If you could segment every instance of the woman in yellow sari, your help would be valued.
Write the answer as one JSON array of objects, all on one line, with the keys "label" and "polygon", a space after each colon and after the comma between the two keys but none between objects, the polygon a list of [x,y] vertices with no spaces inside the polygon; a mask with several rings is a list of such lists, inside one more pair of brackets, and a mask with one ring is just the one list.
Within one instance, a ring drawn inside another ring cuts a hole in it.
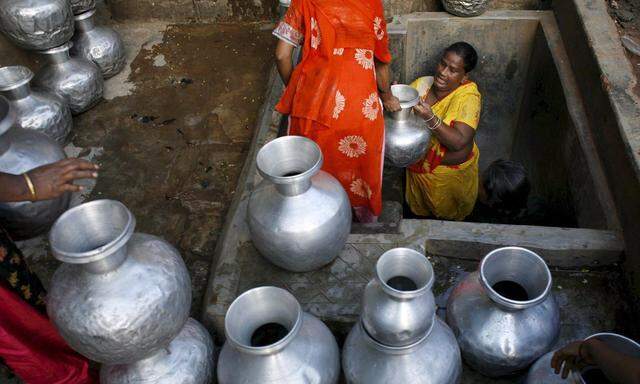
[{"label": "woman in yellow sari", "polygon": [[475,131],[478,125],[481,108],[481,96],[475,83],[469,81],[468,74],[477,64],[478,56],[473,47],[466,42],[457,42],[446,49],[437,67],[435,77],[420,77],[410,85],[419,91],[421,98],[420,104],[414,107],[414,111],[425,120],[428,129],[433,132],[425,158],[407,169],[407,177],[405,195],[409,207],[414,214],[452,220],[462,220],[472,212],[478,193],[478,168],[479,150],[474,141]]}]

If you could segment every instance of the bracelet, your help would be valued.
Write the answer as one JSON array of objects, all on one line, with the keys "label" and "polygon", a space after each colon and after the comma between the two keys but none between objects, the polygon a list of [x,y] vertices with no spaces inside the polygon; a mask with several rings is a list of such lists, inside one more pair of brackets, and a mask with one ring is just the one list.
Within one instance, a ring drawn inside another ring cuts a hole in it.
[{"label": "bracelet", "polygon": [[442,120],[440,119],[438,119],[436,124],[433,127],[428,124],[427,123],[427,128],[431,130],[431,131],[435,131],[442,123]]},{"label": "bracelet", "polygon": [[437,118],[437,115],[433,114],[433,116],[429,119],[425,120],[426,123],[428,123],[434,119],[435,118]]},{"label": "bracelet", "polygon": [[23,178],[24,178],[30,192],[32,199],[32,201],[36,201],[37,200],[37,196],[35,188],[33,183],[27,172],[26,172],[22,174]]}]

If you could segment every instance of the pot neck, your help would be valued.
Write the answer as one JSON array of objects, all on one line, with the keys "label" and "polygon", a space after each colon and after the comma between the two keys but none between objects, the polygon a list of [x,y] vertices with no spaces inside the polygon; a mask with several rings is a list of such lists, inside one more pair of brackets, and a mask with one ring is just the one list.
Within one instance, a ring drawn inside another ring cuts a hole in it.
[{"label": "pot neck", "polygon": [[[384,253],[377,261],[375,271],[376,280],[386,294],[397,300],[410,300],[428,293],[432,288],[434,281],[434,273],[432,265],[424,255],[414,250],[406,248],[394,248]],[[389,283],[393,278],[401,278],[411,282],[415,285],[415,289],[407,289],[403,290],[398,287],[391,286]]]},{"label": "pot neck", "polygon": [[423,337],[414,343],[406,346],[402,346],[398,347],[394,346],[389,346],[381,343],[374,339],[368,332],[361,319],[358,321],[356,326],[360,328],[360,331],[364,338],[366,343],[367,343],[372,347],[387,354],[400,355],[411,353],[413,351],[429,338],[434,328],[435,324],[437,320],[437,317],[434,313],[429,329],[425,333]]},{"label": "pot neck", "polygon": [[15,116],[15,112],[11,106],[10,102],[4,97],[0,96],[0,155],[3,155],[9,148],[11,144],[11,141],[9,133],[15,123],[16,118]]},{"label": "pot neck", "polygon": [[29,97],[31,94],[31,88],[28,82],[15,88],[3,91],[0,91],[0,94],[4,95],[8,100],[15,101],[20,100]]},{"label": "pot neck", "polygon": [[49,63],[52,64],[62,64],[67,62],[71,59],[68,48],[65,49],[57,50],[54,52],[50,52],[45,54]]},{"label": "pot neck", "polygon": [[402,108],[401,110],[394,112],[390,112],[389,115],[392,120],[397,121],[405,121],[409,119],[411,115],[412,108]]},{"label": "pot neck", "polygon": [[96,25],[95,23],[95,19],[93,15],[93,11],[88,11],[92,14],[91,15],[86,17],[87,18],[80,19],[76,19],[75,23],[75,27],[77,31],[83,32],[87,32],[92,30],[95,29]]}]

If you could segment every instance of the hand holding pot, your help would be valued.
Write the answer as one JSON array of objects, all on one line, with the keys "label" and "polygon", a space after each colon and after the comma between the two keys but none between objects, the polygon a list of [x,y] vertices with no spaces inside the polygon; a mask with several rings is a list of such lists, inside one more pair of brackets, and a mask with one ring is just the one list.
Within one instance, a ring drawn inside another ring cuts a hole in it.
[{"label": "hand holding pot", "polygon": [[400,100],[389,91],[390,92],[381,93],[381,97],[385,110],[386,110],[390,112],[395,112],[401,110]]},{"label": "hand holding pot", "polygon": [[420,102],[413,109],[416,114],[420,117],[425,120],[428,120],[433,118],[434,114],[431,108],[431,107],[426,100],[420,98]]}]

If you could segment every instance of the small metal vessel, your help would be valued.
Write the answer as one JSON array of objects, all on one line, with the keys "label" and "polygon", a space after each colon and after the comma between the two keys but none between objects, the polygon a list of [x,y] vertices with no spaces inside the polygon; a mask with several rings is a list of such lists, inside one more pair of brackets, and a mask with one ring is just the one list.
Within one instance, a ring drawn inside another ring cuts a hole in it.
[{"label": "small metal vessel", "polygon": [[[560,375],[555,373],[551,366],[551,360],[555,351],[546,354],[532,365],[525,380],[524,384],[605,384],[586,381],[586,376],[598,367],[590,366],[583,367],[580,371],[572,371],[566,379],[562,379]],[[595,338],[603,342],[616,351],[636,358],[640,358],[640,344],[624,336],[613,333],[597,333],[586,338],[588,339]]]},{"label": "small metal vessel", "polygon": [[[0,95],[0,171],[8,174],[20,175],[35,168],[61,160],[66,157],[61,146],[52,139],[40,132],[21,128],[16,125],[15,113],[9,101]],[[66,193],[55,199],[33,202],[0,203],[0,215],[4,229],[8,231],[14,240],[21,240],[31,238],[46,232],[54,222],[68,207],[70,199],[70,194]]]},{"label": "small metal vessel", "polygon": [[391,86],[392,94],[400,99],[401,110],[396,112],[385,112],[385,157],[394,167],[407,167],[417,162],[423,158],[428,148],[431,132],[427,127],[425,121],[420,118],[412,112],[413,107],[419,103],[419,95],[417,90],[407,85],[396,84]]},{"label": "small metal vessel", "polygon": [[550,271],[542,258],[532,251],[518,247],[507,247],[494,250],[485,256],[481,262],[479,271],[471,273],[454,289],[449,298],[447,306],[447,322],[456,336],[465,362],[486,376],[495,377],[513,374],[526,368],[542,355],[551,349],[558,337],[560,326],[559,308],[551,292],[552,280]]},{"label": "small metal vessel", "polygon": [[436,309],[434,297],[431,291],[434,281],[434,273],[431,265],[425,256],[416,251],[405,248],[395,248],[384,253],[377,261],[375,278],[366,285],[363,302],[362,317],[363,325],[370,336],[379,343],[393,347],[399,347],[413,344],[422,339],[427,331],[431,328]]},{"label": "small metal vessel", "polygon": [[287,291],[274,287],[260,287],[249,290],[241,295],[231,304],[225,318],[225,328],[226,340],[219,358],[218,367],[218,383],[223,384],[259,383],[264,384],[300,384],[304,383],[323,384],[334,384],[338,382],[340,371],[340,353],[337,343],[328,328],[318,319],[302,310],[297,300]]},{"label": "small metal vessel", "polygon": [[248,202],[247,218],[253,244],[264,257],[274,264],[290,271],[298,272],[315,270],[333,261],[344,247],[351,228],[351,206],[347,195],[340,183],[331,175],[321,170],[323,159],[319,146],[311,140],[301,136],[284,136],[276,139],[264,145],[257,155],[257,167],[260,174],[264,179],[253,191]]},{"label": "small metal vessel", "polygon": [[90,359],[105,364],[126,364],[149,357],[167,346],[179,333],[188,319],[191,302],[191,286],[189,274],[183,261],[176,249],[161,238],[134,232],[136,220],[132,213],[120,202],[111,200],[96,200],[78,206],[67,211],[56,221],[49,235],[50,244],[54,256],[63,263],[53,275],[47,300],[47,312],[52,322],[62,336],[73,349]]},{"label": "small metal vessel", "polygon": [[137,384],[142,383],[165,384],[209,384],[214,376],[215,363],[214,344],[207,330],[194,319],[189,318],[183,328],[167,347],[161,349],[153,355],[133,363],[120,365],[103,365],[100,371],[100,384]]},{"label": "small metal vessel", "polygon": [[73,114],[79,114],[93,107],[102,100],[104,88],[104,81],[100,69],[92,62],[82,58],[71,58],[69,53],[72,43],[66,43],[61,46],[40,52],[47,57],[49,63],[39,70],[34,79],[34,86],[38,87],[61,96],[68,104]]},{"label": "small metal vessel", "polygon": [[109,78],[119,73],[124,67],[126,63],[124,44],[120,36],[114,29],[102,26],[95,26],[95,8],[75,16],[75,26],[76,32],[72,39],[73,45],[71,49],[71,55],[75,57],[80,57],[91,61],[97,65],[100,69],[104,78]]},{"label": "small metal vessel", "polygon": [[446,11],[454,15],[462,17],[469,17],[481,15],[483,13],[487,10],[489,4],[489,0],[442,0],[442,3]]},{"label": "small metal vessel", "polygon": [[70,3],[66,0],[0,0],[0,31],[13,43],[25,49],[32,50],[44,50],[59,46],[70,40],[74,32],[73,15]]},{"label": "small metal vessel", "polygon": [[65,101],[57,95],[51,93],[32,90],[30,86],[30,82],[34,75],[28,67],[18,66],[0,67],[0,94],[8,99],[16,115],[16,125],[21,128],[42,132],[60,144],[64,146],[71,131],[73,124],[71,112]]}]

